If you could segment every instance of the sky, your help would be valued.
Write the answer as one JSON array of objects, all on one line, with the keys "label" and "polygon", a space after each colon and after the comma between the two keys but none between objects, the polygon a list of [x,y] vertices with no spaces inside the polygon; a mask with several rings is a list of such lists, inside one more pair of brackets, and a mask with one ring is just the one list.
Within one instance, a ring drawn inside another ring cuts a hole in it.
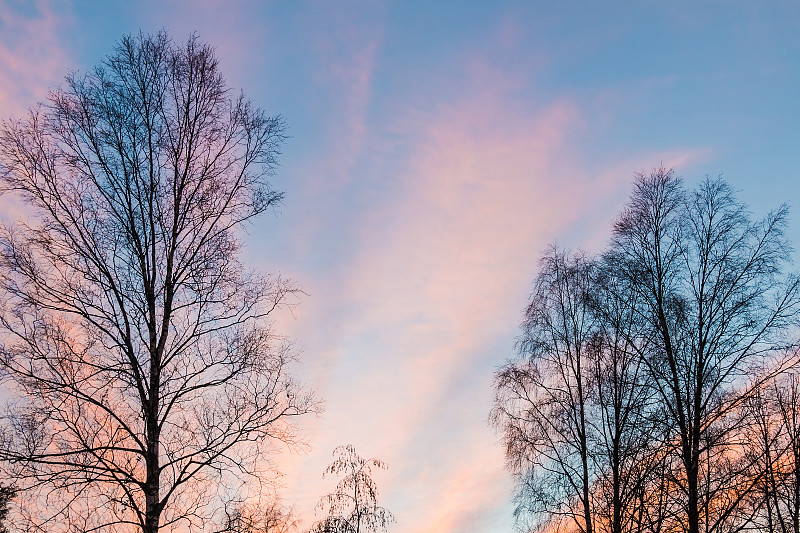
[{"label": "sky", "polygon": [[284,450],[276,455],[284,501],[294,506],[308,527],[315,520],[314,505],[336,482],[321,476],[337,445],[353,444],[363,457],[380,457],[390,468],[374,474],[382,503],[398,520],[390,530],[411,533],[513,532],[512,480],[504,470],[500,438],[488,424],[494,371],[514,354],[514,343],[540,255],[550,243],[597,252],[605,246],[612,222],[629,195],[634,172],[670,165],[691,185],[706,176],[724,175],[759,217],[786,201],[792,207],[789,237],[800,246],[800,1],[477,2],[463,1],[150,1],[124,2],[0,0],[0,117],[18,116],[60,83],[69,71],[85,71],[101,61],[122,35],[165,29],[179,42],[194,33],[215,47],[227,82],[265,110],[286,117],[289,134],[273,184],[287,193],[284,205],[253,223],[244,239],[246,265],[294,279],[306,292],[295,309],[275,317],[276,327],[291,338],[299,354],[295,374],[325,402],[325,413],[298,422],[307,450]]}]

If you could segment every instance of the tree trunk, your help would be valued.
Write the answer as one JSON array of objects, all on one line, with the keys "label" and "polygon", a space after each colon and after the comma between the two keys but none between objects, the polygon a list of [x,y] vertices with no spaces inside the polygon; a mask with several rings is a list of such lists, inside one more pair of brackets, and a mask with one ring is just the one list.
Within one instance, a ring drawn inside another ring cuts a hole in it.
[{"label": "tree trunk", "polygon": [[154,416],[148,423],[148,430],[147,457],[146,464],[147,472],[145,494],[145,524],[143,529],[143,533],[158,533],[160,524],[161,505],[160,504],[160,475],[159,452],[159,437],[157,424],[157,420]]},{"label": "tree trunk", "polygon": [[585,529],[585,533],[592,533],[592,518],[589,491],[588,449],[585,414],[585,399],[582,382],[583,378],[581,360],[582,354],[580,350],[577,350],[576,364],[577,368],[577,381],[580,418],[580,452],[582,463],[583,500]]},{"label": "tree trunk", "polygon": [[613,497],[613,514],[612,533],[622,533],[622,519],[621,514],[620,487],[621,483],[619,469],[619,452],[617,444],[615,442],[614,459],[614,463],[612,467]]},{"label": "tree trunk", "polygon": [[685,463],[687,478],[687,511],[688,533],[700,533],[700,528],[699,500],[698,493],[698,461],[690,451],[690,456]]}]

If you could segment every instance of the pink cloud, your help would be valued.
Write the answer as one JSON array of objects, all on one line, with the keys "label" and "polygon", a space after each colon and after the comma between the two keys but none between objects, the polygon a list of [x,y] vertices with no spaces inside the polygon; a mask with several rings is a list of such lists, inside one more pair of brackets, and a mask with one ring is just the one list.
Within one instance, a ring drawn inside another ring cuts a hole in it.
[{"label": "pink cloud", "polygon": [[[12,117],[22,118],[30,107],[45,99],[49,90],[57,85],[70,68],[69,54],[63,47],[58,35],[65,25],[64,14],[57,12],[51,2],[39,1],[28,7],[29,13],[24,13],[12,3],[0,3],[0,98],[0,120],[6,120]],[[27,210],[15,198],[5,195],[0,198],[0,217],[6,221],[25,218]]]},{"label": "pink cloud", "polygon": [[0,40],[0,116],[6,118],[12,114],[19,116],[34,103],[45,98],[48,90],[57,84],[67,72],[70,65],[69,56],[59,39],[58,33],[64,28],[64,15],[56,11],[50,2],[39,1],[35,3],[32,10],[34,14],[24,14],[16,10],[12,4],[4,3],[0,4],[0,27],[4,28]]},{"label": "pink cloud", "polygon": [[[337,336],[325,350],[330,359],[317,378],[324,379],[328,410],[307,436],[319,452],[286,461],[287,487],[301,509],[310,509],[326,489],[319,479],[332,447],[350,441],[366,455],[378,455],[392,468],[379,479],[385,504],[397,514],[400,529],[414,533],[473,531],[476,521],[507,505],[512,484],[503,470],[502,451],[486,421],[491,402],[491,370],[512,352],[513,339],[539,256],[547,244],[584,225],[582,244],[602,246],[612,219],[627,195],[633,171],[657,164],[685,163],[701,157],[703,152],[682,150],[628,156],[608,168],[588,168],[580,156],[586,118],[577,102],[565,98],[540,108],[514,96],[523,81],[518,74],[507,75],[479,61],[468,66],[473,85],[464,88],[457,99],[443,99],[430,110],[411,106],[391,125],[412,140],[404,161],[389,162],[397,167],[387,201],[361,213],[354,257],[329,279],[318,281],[317,287],[345,300],[345,315],[323,317],[337,324]],[[301,318],[295,329],[299,339],[313,326]]]}]

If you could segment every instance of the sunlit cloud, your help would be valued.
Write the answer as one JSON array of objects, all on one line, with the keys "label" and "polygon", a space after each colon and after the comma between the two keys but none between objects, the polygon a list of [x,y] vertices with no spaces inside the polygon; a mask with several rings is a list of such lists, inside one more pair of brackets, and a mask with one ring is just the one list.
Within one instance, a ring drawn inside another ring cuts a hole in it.
[{"label": "sunlit cloud", "polygon": [[20,116],[30,106],[46,97],[48,89],[58,84],[71,66],[69,60],[69,51],[64,45],[59,34],[66,27],[65,14],[58,11],[52,3],[43,1],[24,6],[7,3],[0,3],[0,68],[0,116],[5,117],[12,115]]},{"label": "sunlit cloud", "polygon": [[[591,206],[629,184],[633,166],[622,172],[584,170],[576,157],[575,139],[584,128],[579,105],[564,98],[542,107],[526,106],[508,98],[520,81],[494,78],[491,85],[478,82],[471,94],[424,111],[405,112],[393,127],[413,129],[414,142],[404,150],[405,160],[390,162],[398,168],[385,203],[363,210],[352,257],[345,258],[346,268],[320,273],[316,293],[327,293],[330,284],[349,312],[333,320],[339,333],[326,366],[328,411],[309,436],[320,453],[308,459],[292,459],[286,481],[292,493],[310,498],[314,491],[292,480],[311,480],[323,470],[327,451],[346,440],[390,463],[383,494],[407,532],[469,531],[476,511],[496,508],[508,499],[510,489],[497,439],[486,423],[491,397],[491,369],[511,353],[514,330],[540,253],[547,244],[584,216]],[[486,77],[482,66],[471,66],[478,80]],[[318,498],[325,484],[316,481]],[[304,338],[300,321],[298,338]]]}]

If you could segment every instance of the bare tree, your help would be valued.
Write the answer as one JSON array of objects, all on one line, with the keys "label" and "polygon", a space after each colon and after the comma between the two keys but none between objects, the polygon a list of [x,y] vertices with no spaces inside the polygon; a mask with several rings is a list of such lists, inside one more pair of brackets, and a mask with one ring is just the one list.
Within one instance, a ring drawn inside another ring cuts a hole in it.
[{"label": "bare tree", "polygon": [[216,533],[287,533],[298,531],[300,520],[296,516],[293,508],[284,506],[276,497],[265,504],[241,503],[225,509],[223,527]]},{"label": "bare tree", "polygon": [[638,175],[630,202],[615,224],[610,249],[596,260],[551,249],[542,261],[523,327],[519,360],[507,364],[496,374],[496,401],[491,420],[503,433],[508,465],[519,481],[517,514],[530,517],[532,529],[625,532],[736,532],[766,524],[771,530],[792,513],[791,430],[798,405],[787,395],[778,394],[766,414],[748,407],[774,378],[797,363],[797,349],[793,342],[800,308],[800,280],[787,272],[790,253],[784,234],[787,212],[785,205],[756,223],[725,181],[707,179],[689,193],[670,169],[658,168],[648,175]]},{"label": "bare tree", "polygon": [[510,362],[497,373],[495,382],[496,396],[491,422],[502,432],[508,467],[518,480],[517,517],[532,519],[531,527],[539,527],[558,519],[571,520],[583,533],[593,533],[594,502],[591,487],[594,477],[590,448],[593,437],[589,409],[594,377],[590,346],[594,330],[594,317],[586,297],[592,280],[593,264],[584,254],[571,255],[554,247],[540,260],[540,269],[522,326],[523,334],[519,342],[520,360]]},{"label": "bare tree", "polygon": [[[615,224],[611,250],[606,258],[642,302],[638,315],[652,331],[654,341],[642,355],[660,398],[681,468],[673,477],[685,498],[679,522],[691,533],[730,530],[732,520],[742,519],[740,506],[756,481],[746,476],[751,465],[731,463],[737,455],[731,447],[743,441],[734,438],[741,427],[736,411],[753,391],[787,365],[787,330],[796,322],[798,307],[798,278],[784,275],[789,255],[784,235],[787,212],[785,205],[759,222],[751,223],[747,210],[724,181],[707,179],[688,195],[672,170],[660,168],[647,175],[639,175],[627,208]],[[748,379],[757,374],[755,384]]]},{"label": "bare tree", "polygon": [[[782,431],[782,438],[776,442],[780,443],[779,452],[784,450],[783,459],[780,463],[783,467],[770,479],[776,484],[772,493],[777,516],[784,532],[800,533],[800,376],[794,373],[781,379],[775,389],[775,397],[780,418],[780,427]],[[783,513],[779,512],[781,505],[785,509]]]},{"label": "bare tree", "polygon": [[760,512],[755,524],[765,530],[783,533],[800,533],[800,378],[795,371],[778,377],[773,383],[748,399],[748,414],[752,423],[750,448],[748,453],[758,465],[760,472],[758,488],[754,497],[754,507]]},{"label": "bare tree", "polygon": [[377,505],[377,487],[372,478],[372,467],[385,469],[387,464],[376,458],[364,459],[357,454],[353,445],[337,447],[333,453],[335,459],[327,468],[324,474],[342,476],[334,492],[322,498],[317,508],[328,508],[328,517],[314,524],[309,533],[364,533],[372,531],[386,530],[387,526],[395,520],[391,512]]},{"label": "bare tree", "polygon": [[245,270],[236,257],[240,247],[236,229],[283,198],[267,184],[286,133],[284,123],[231,92],[221,76],[213,50],[195,37],[178,46],[163,33],[122,38],[112,55],[87,74],[71,74],[45,105],[34,108],[26,119],[4,123],[0,136],[0,184],[26,201],[32,216],[0,234],[1,341],[0,362],[7,383],[21,398],[3,418],[0,457],[22,488],[38,492],[45,516],[27,507],[28,517],[49,530],[65,529],[156,532],[163,528],[196,528],[206,519],[217,492],[234,490],[241,474],[255,474],[271,441],[293,442],[289,418],[314,410],[315,402],[286,375],[291,353],[285,341],[262,320],[297,291],[280,276],[264,276]]},{"label": "bare tree", "polygon": [[[612,533],[621,533],[634,530],[643,531],[651,516],[660,514],[653,506],[652,491],[661,489],[653,483],[653,476],[662,463],[663,456],[657,449],[664,443],[656,438],[660,431],[657,414],[654,409],[653,388],[640,354],[646,351],[651,343],[650,331],[639,321],[637,295],[627,290],[615,275],[613,264],[600,262],[588,293],[589,302],[596,317],[594,334],[589,346],[592,354],[594,381],[589,395],[597,415],[589,421],[596,427],[594,433],[597,443],[589,455],[595,464],[596,478],[593,484],[593,492],[597,493],[596,516],[597,528]],[[650,525],[658,529],[657,522]]]}]

